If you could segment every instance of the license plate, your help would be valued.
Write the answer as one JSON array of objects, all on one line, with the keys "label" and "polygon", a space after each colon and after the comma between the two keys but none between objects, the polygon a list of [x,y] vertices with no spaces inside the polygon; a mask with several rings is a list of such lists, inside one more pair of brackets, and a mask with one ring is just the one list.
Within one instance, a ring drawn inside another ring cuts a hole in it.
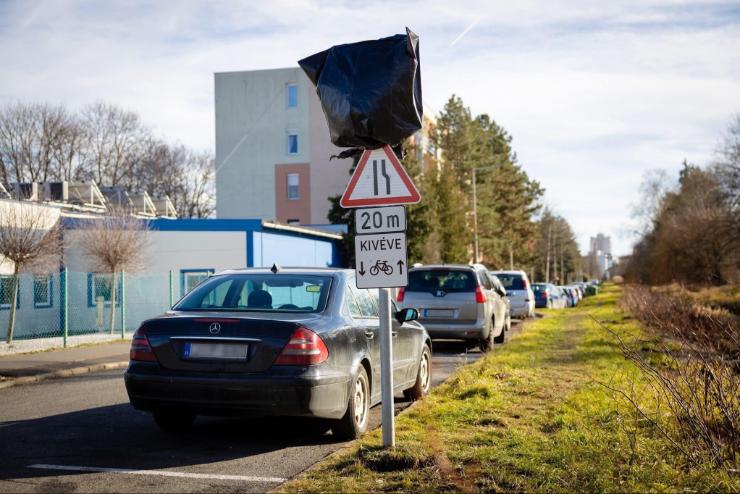
[{"label": "license plate", "polygon": [[453,310],[431,309],[427,309],[423,312],[425,317],[434,318],[453,318],[455,311]]},{"label": "license plate", "polygon": [[248,345],[240,343],[185,343],[182,356],[186,359],[218,359],[241,360],[246,360],[248,353]]}]

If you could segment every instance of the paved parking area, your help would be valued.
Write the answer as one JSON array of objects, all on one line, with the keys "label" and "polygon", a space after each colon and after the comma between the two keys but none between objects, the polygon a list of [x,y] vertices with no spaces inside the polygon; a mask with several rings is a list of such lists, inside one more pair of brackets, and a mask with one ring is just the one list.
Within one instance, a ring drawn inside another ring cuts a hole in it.
[{"label": "paved parking area", "polygon": [[[346,443],[335,442],[330,434],[318,435],[308,430],[306,422],[301,420],[199,418],[192,430],[186,434],[172,435],[160,432],[148,414],[134,410],[128,403],[122,378],[122,369],[0,390],[0,488],[0,492],[53,492],[66,491],[93,492],[230,492],[263,492],[298,474]],[[461,344],[437,342],[433,358],[433,384],[437,384],[449,376],[456,367],[477,360],[482,355],[476,350],[466,351]],[[371,427],[377,427],[380,422],[380,407],[376,406],[371,412]],[[411,404],[400,398],[396,404],[397,412]]]}]

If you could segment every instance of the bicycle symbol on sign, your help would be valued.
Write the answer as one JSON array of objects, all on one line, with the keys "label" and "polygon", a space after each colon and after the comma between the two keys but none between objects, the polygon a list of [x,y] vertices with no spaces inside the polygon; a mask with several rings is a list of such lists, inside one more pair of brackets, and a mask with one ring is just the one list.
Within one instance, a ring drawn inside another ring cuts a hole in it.
[{"label": "bicycle symbol on sign", "polygon": [[393,274],[393,268],[389,265],[387,261],[378,260],[374,265],[370,267],[369,272],[370,276],[377,276],[381,272],[387,275]]}]

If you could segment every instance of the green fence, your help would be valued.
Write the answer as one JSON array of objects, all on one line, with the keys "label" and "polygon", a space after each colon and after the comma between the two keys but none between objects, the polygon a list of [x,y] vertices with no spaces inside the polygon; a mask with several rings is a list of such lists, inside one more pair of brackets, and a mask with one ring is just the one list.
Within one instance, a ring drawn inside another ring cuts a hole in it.
[{"label": "green fence", "polygon": [[[39,274],[22,274],[16,278],[19,284],[13,336],[14,341],[44,338],[62,338],[62,345],[66,346],[67,338],[80,335],[111,334],[122,336],[134,331],[142,321],[167,311],[180,296],[179,284],[174,282],[172,272],[156,273],[117,273],[114,280],[111,274],[90,273],[63,270],[58,272]],[[0,276],[0,342],[7,341],[8,324],[10,317],[15,276]],[[114,316],[113,325],[111,329],[111,310]]]}]

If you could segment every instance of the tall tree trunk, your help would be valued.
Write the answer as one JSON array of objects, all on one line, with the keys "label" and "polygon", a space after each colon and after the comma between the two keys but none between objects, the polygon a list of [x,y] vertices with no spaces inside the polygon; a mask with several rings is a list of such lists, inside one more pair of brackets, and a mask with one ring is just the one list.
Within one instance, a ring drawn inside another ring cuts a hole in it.
[{"label": "tall tree trunk", "polygon": [[551,226],[548,229],[547,248],[546,257],[545,278],[545,282],[549,284],[550,278],[550,260],[551,238],[551,230],[552,230]]},{"label": "tall tree trunk", "polygon": [[560,265],[561,285],[565,285],[566,283],[564,268],[564,257],[563,248],[561,244],[560,255]]},{"label": "tall tree trunk", "polygon": [[114,268],[112,275],[111,296],[110,325],[109,327],[111,336],[114,333],[115,317],[116,310],[117,274],[116,270]]},{"label": "tall tree trunk", "polygon": [[17,263],[15,263],[14,268],[14,272],[12,280],[12,291],[13,295],[11,300],[11,304],[8,323],[7,336],[6,340],[9,345],[13,340],[17,301],[19,285],[18,280],[19,267]]},{"label": "tall tree trunk", "polygon": [[513,245],[511,242],[509,245],[509,255],[510,269],[513,270],[514,270],[514,260]]}]

